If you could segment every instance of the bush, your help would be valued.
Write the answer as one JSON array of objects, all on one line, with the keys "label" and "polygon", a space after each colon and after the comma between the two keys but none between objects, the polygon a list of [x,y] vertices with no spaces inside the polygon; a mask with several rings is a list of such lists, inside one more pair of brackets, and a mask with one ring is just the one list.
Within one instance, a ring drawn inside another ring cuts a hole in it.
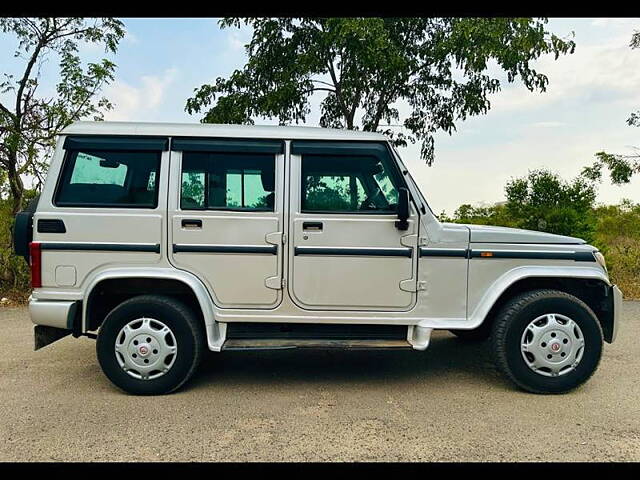
[{"label": "bush", "polygon": [[[0,199],[0,298],[8,298],[11,304],[24,303],[31,292],[29,266],[22,257],[15,256],[13,252],[12,239],[12,231],[14,219],[12,212],[12,203],[11,199]],[[30,192],[26,199],[28,201],[32,198],[35,192]]]}]

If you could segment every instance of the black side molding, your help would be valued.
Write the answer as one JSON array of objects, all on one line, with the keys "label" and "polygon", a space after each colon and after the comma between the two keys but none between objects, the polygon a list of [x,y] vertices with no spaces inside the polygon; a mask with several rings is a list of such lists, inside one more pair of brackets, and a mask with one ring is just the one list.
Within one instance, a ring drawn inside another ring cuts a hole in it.
[{"label": "black side molding", "polygon": [[468,258],[469,249],[449,249],[431,248],[427,248],[421,247],[419,250],[419,257],[457,257]]},{"label": "black side molding", "polygon": [[372,256],[395,257],[403,257],[412,258],[412,248],[347,248],[325,247],[305,247],[296,246],[294,250],[294,255],[315,255],[344,256]]},{"label": "black side molding", "polygon": [[41,244],[41,250],[60,251],[67,251],[71,250],[84,251],[106,251],[129,252],[147,252],[160,253],[160,244],[132,244],[110,243],[74,243],[52,242],[45,242]]},{"label": "black side molding", "polygon": [[235,253],[258,254],[277,254],[277,245],[251,246],[223,245],[191,245],[173,244],[173,252],[176,253],[184,252],[199,253]]},{"label": "black side molding", "polygon": [[470,258],[484,258],[489,259],[493,258],[512,259],[538,259],[561,260],[572,260],[577,261],[596,262],[595,258],[591,252],[559,252],[537,251],[511,251],[489,250],[470,250]]},{"label": "black side molding", "polygon": [[524,251],[485,250],[465,249],[451,249],[429,248],[421,247],[419,250],[420,257],[451,257],[481,259],[490,259],[494,258],[503,259],[537,259],[560,260],[569,260],[589,262],[595,262],[595,258],[591,252],[586,252],[582,251],[578,252],[574,251],[562,252],[538,251]]}]

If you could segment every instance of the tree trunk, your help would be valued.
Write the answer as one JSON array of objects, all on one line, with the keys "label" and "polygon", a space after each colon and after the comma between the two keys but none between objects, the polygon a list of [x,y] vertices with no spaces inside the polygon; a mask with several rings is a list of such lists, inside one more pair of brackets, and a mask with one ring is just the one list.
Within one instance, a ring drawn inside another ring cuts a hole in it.
[{"label": "tree trunk", "polygon": [[13,215],[17,214],[22,209],[24,193],[24,185],[16,169],[17,159],[13,158],[10,158],[10,166],[7,170],[7,177],[12,199],[12,211]]}]

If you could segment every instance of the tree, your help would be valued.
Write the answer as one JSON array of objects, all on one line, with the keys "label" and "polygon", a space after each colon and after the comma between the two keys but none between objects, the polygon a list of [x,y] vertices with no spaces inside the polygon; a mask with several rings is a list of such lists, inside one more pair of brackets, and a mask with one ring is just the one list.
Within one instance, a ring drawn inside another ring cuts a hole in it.
[{"label": "tree", "polygon": [[526,229],[543,231],[563,235],[578,236],[588,241],[592,239],[595,223],[593,216],[593,210],[597,192],[594,184],[580,176],[569,182],[562,179],[559,175],[546,170],[533,170],[526,177],[514,179],[507,183],[505,188],[507,199],[505,206],[507,215],[512,218],[517,227]]},{"label": "tree", "polygon": [[488,206],[473,206],[469,204],[463,204],[455,211],[452,219],[446,216],[444,212],[440,219],[442,221],[446,221],[467,224],[494,225],[516,227],[516,221],[509,216],[505,204],[501,203]]},{"label": "tree", "polygon": [[[630,182],[634,174],[640,174],[640,149],[635,148],[636,153],[632,154],[612,154],[603,151],[596,153],[596,161],[590,166],[584,168],[582,174],[589,179],[596,181],[601,180],[603,170],[608,169],[612,183],[618,185]],[[635,112],[632,112],[626,123],[630,126],[640,127],[640,109]],[[630,47],[633,49],[640,48],[640,31],[636,31],[632,36]]]},{"label": "tree", "polygon": [[[252,124],[254,117],[277,118],[280,124],[304,122],[310,111],[310,103],[314,94],[322,95],[320,126],[381,131],[390,136],[397,145],[421,141],[421,156],[430,164],[433,160],[435,131],[442,130],[452,134],[458,120],[487,112],[490,107],[489,95],[500,90],[501,82],[489,67],[496,64],[511,83],[519,76],[529,91],[545,91],[548,81],[547,77],[533,68],[532,62],[547,53],[556,57],[573,52],[576,44],[571,40],[564,40],[545,30],[546,19],[508,18],[277,18],[244,19],[231,18],[220,21],[222,28],[250,25],[253,29],[252,39],[246,47],[249,58],[247,64],[226,78],[217,78],[213,84],[202,85],[186,103],[188,113],[204,112],[203,122]],[[403,126],[406,133],[393,134],[392,126]]]},{"label": "tree", "polygon": [[[115,64],[106,58],[83,67],[78,52],[78,43],[83,42],[103,44],[106,52],[115,53],[119,42],[124,35],[124,26],[119,20],[108,18],[87,20],[80,18],[2,18],[0,22],[0,30],[17,36],[18,46],[14,56],[26,60],[19,76],[4,72],[4,78],[0,83],[0,94],[13,98],[8,104],[0,103],[0,179],[2,190],[12,198],[12,209],[14,214],[22,208],[25,189],[23,179],[27,175],[35,179],[37,185],[41,184],[47,167],[47,157],[55,143],[56,134],[75,120],[88,117],[98,120],[102,119],[102,111],[112,107],[106,98],[95,99],[98,92],[113,79]],[[59,57],[59,82],[56,87],[56,97],[38,96],[41,66],[52,52]]]}]

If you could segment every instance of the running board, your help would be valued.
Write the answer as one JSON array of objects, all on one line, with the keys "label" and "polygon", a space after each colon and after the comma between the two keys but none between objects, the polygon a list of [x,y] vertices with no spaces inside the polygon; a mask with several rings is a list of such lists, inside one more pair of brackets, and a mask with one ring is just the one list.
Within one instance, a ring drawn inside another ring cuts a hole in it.
[{"label": "running board", "polygon": [[391,339],[294,339],[288,338],[274,339],[230,339],[226,340],[222,347],[222,351],[255,350],[273,350],[303,348],[310,349],[341,349],[352,350],[359,349],[363,350],[378,349],[412,349],[413,347],[407,340]]}]

